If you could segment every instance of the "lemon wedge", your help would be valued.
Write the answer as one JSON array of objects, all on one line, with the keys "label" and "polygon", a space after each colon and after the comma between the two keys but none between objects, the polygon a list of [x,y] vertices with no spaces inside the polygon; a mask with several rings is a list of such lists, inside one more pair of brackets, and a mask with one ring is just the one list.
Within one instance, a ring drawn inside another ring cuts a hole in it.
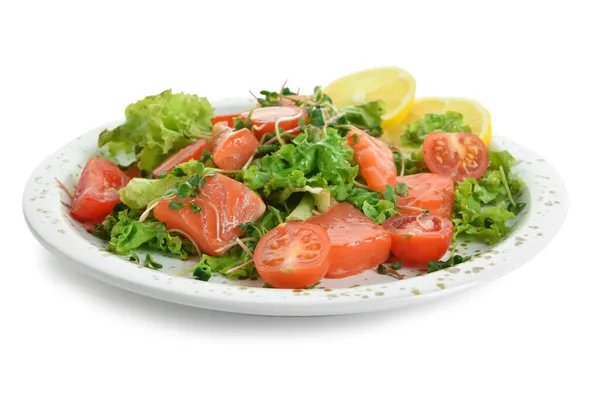
[{"label": "lemon wedge", "polygon": [[424,117],[425,114],[432,113],[439,114],[448,111],[454,111],[462,114],[464,123],[470,126],[473,133],[478,135],[487,146],[490,143],[492,135],[491,119],[489,111],[480,103],[472,99],[443,97],[428,97],[426,98],[419,98],[414,101],[412,106],[403,120],[392,123],[388,123],[383,125],[385,139],[390,142],[397,143],[400,137],[405,131],[408,125]]},{"label": "lemon wedge", "polygon": [[415,79],[405,70],[395,67],[382,67],[360,71],[337,79],[325,88],[324,92],[331,97],[334,104],[340,108],[372,101],[381,100],[385,102],[387,112],[382,116],[384,124],[399,123],[406,117],[414,100],[416,88]]}]

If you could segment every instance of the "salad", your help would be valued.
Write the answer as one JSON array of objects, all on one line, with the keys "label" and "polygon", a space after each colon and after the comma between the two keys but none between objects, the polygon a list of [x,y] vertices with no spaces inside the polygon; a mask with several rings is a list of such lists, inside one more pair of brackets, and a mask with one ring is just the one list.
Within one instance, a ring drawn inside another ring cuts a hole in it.
[{"label": "salad", "polygon": [[[205,282],[218,273],[232,279],[264,279],[268,288],[313,288],[322,278],[343,278],[371,270],[400,279],[399,269],[418,267],[434,272],[470,259],[448,251],[455,240],[466,239],[495,244],[508,235],[517,214],[527,205],[518,201],[525,184],[512,170],[516,160],[507,152],[488,149],[491,132],[485,122],[477,121],[484,129],[469,122],[463,108],[450,106],[430,113],[426,108],[432,99],[414,99],[414,80],[400,100],[388,98],[402,91],[394,89],[385,94],[378,85],[380,96],[366,96],[365,101],[344,94],[373,81],[355,74],[338,80],[324,89],[318,86],[309,94],[283,87],[276,91],[261,91],[253,108],[235,114],[216,115],[207,98],[167,90],[127,106],[124,123],[114,129],[103,131],[98,137],[98,154],[86,163],[71,199],[70,211],[73,218],[85,224],[93,234],[107,241],[109,251],[149,268],[160,269],[164,267],[152,258],[154,253],[198,261],[185,275]],[[401,79],[413,79],[406,72],[402,71]],[[379,69],[362,73],[381,75]]]}]

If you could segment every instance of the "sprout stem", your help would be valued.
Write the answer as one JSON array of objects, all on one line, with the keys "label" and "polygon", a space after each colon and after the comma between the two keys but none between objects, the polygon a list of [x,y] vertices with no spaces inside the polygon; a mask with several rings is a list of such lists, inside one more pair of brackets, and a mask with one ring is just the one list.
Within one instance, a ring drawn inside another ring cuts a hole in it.
[{"label": "sprout stem", "polygon": [[275,122],[275,132],[277,139],[281,145],[286,144],[283,140],[279,131],[279,125],[281,122],[292,121],[293,121],[302,117],[302,112],[300,112],[294,115],[280,118]]},{"label": "sprout stem", "polygon": [[226,270],[226,274],[228,274],[236,271],[254,262],[253,259],[250,260],[244,263],[232,268],[227,271]]}]

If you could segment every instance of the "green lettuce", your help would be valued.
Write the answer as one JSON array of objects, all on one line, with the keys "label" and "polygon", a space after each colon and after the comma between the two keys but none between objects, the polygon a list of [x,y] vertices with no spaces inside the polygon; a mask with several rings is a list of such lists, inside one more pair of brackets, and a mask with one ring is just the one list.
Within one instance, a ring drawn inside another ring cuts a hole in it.
[{"label": "green lettuce", "polygon": [[213,109],[207,99],[192,95],[182,93],[174,94],[169,89],[157,95],[149,96],[127,107],[125,112],[126,120],[123,124],[112,130],[106,130],[101,133],[98,140],[98,146],[105,149],[108,155],[116,162],[123,166],[135,159],[139,168],[145,171],[150,171],[163,161],[167,156],[188,145],[210,132]]},{"label": "green lettuce", "polygon": [[170,234],[164,224],[152,218],[148,218],[142,222],[138,221],[142,212],[134,210],[125,209],[120,211],[115,211],[106,218],[103,223],[96,226],[96,234],[101,237],[109,241],[109,251],[113,252],[120,255],[126,255],[137,249],[160,252],[166,255],[174,256],[183,259],[187,259],[189,255],[196,254],[195,247],[187,240],[175,235]]},{"label": "green lettuce", "polygon": [[177,166],[173,171],[159,179],[134,178],[124,187],[119,190],[120,198],[121,202],[131,209],[141,209],[146,207],[150,202],[163,196],[169,190],[173,189],[179,184],[185,182],[188,178],[196,173],[197,166],[201,164],[198,160],[190,160]]},{"label": "green lettuce", "polygon": [[119,190],[121,202],[133,209],[140,209],[144,208],[152,201],[163,196],[166,191],[174,187],[181,179],[172,175],[168,175],[161,179],[156,179],[134,178],[124,187]]},{"label": "green lettuce", "polygon": [[[358,174],[358,166],[353,165],[354,152],[347,143],[347,140],[339,135],[336,129],[327,128],[326,134],[319,130],[311,134],[304,132],[293,139],[293,143],[283,145],[279,150],[255,161],[245,172],[243,178],[245,185],[266,197],[278,191],[287,190],[292,194],[293,189],[298,189],[308,186],[323,188],[327,186],[343,185],[354,181]],[[282,201],[286,200],[284,195]],[[317,132],[322,133],[321,137]]]},{"label": "green lettuce", "polygon": [[380,193],[356,186],[355,180],[358,175],[358,167],[355,163],[353,150],[348,144],[346,138],[341,136],[337,129],[327,128],[326,133],[321,129],[309,129],[293,139],[293,143],[283,145],[279,150],[255,161],[245,172],[243,179],[246,185],[274,203],[285,203],[295,192],[306,192],[308,187],[327,191],[338,201],[346,201],[353,204],[376,222],[380,223],[389,217],[397,214],[395,205],[390,201],[384,200]]},{"label": "green lettuce", "polygon": [[383,131],[381,127],[382,120],[382,116],[385,112],[385,103],[380,100],[358,105],[354,105],[340,109],[340,113],[345,115],[335,123],[338,124],[349,124],[363,130],[373,136],[378,137],[382,135]]},{"label": "green lettuce", "polygon": [[[245,279],[259,276],[255,268],[253,263],[248,263],[251,259],[250,255],[244,252],[241,248],[237,247],[220,256],[211,256],[207,254],[203,254],[199,261],[194,268],[196,270],[209,271],[213,273],[219,273],[231,279]],[[234,271],[228,273],[228,271],[247,262],[248,264]]]},{"label": "green lettuce", "polygon": [[401,145],[417,148],[421,146],[425,137],[432,132],[472,132],[471,127],[463,122],[463,115],[454,111],[448,111],[443,114],[427,114],[421,119],[416,121],[409,125],[401,137]]},{"label": "green lettuce", "polygon": [[509,233],[517,213],[525,207],[524,203],[517,201],[525,186],[524,182],[511,170],[516,161],[508,151],[489,152],[489,168],[479,181],[471,178],[464,179],[456,185],[453,219],[455,229],[454,236],[463,235],[492,244],[498,242]]}]

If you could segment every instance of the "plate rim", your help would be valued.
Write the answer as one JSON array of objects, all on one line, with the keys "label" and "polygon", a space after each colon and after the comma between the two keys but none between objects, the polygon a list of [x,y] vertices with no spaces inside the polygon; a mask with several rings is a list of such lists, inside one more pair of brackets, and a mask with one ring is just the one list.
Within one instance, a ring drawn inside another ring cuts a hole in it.
[{"label": "plate rim", "polygon": [[[82,138],[98,134],[102,130],[120,123],[122,119],[100,125],[66,144],[42,161],[32,172],[23,191],[22,206],[26,223],[36,239],[48,250],[55,255],[75,262],[79,271],[106,283],[143,295],[175,303],[216,310],[250,314],[295,316],[347,314],[373,311],[405,306],[456,292],[499,278],[526,264],[549,244],[562,226],[568,210],[568,192],[563,180],[556,169],[534,151],[507,138],[494,136],[495,142],[504,142],[503,148],[513,146],[535,158],[545,175],[538,179],[551,180],[560,201],[547,207],[553,217],[534,222],[545,227],[543,235],[533,237],[512,248],[510,260],[505,259],[504,264],[486,268],[467,274],[471,262],[437,272],[400,281],[375,284],[354,288],[340,288],[301,290],[257,288],[221,284],[171,276],[164,273],[137,266],[117,256],[95,249],[82,248],[76,241],[85,239],[69,226],[70,222],[64,218],[58,186],[48,185],[49,174],[59,164],[64,165],[60,155],[73,146]],[[505,252],[504,246],[526,228],[531,229],[534,214],[528,212],[506,239],[493,248]],[[251,99],[229,98],[211,102],[216,109],[239,108],[241,104],[251,105]],[[531,197],[532,211],[538,185],[527,182]],[[439,278],[447,275],[444,283],[441,287]],[[39,210],[45,211],[43,218]],[[57,234],[61,230],[65,233]]]}]

